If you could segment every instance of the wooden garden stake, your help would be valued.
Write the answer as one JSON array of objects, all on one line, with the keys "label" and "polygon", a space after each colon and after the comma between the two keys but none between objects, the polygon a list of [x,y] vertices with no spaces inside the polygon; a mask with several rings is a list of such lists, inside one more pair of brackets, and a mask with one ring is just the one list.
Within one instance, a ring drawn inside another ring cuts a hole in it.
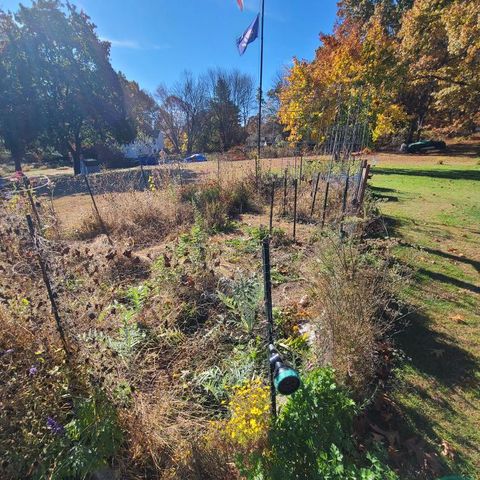
[{"label": "wooden garden stake", "polygon": [[371,165],[367,164],[364,170],[364,173],[362,179],[362,183],[359,194],[358,204],[358,208],[360,208],[363,204],[366,188],[366,187],[368,180],[370,170],[370,166]]},{"label": "wooden garden stake", "polygon": [[101,216],[98,208],[91,188],[86,174],[85,173],[84,177],[87,188],[93,204],[94,208],[103,231],[106,236],[108,241],[111,246],[113,246],[113,243],[110,237],[107,229],[105,225]]},{"label": "wooden garden stake", "polygon": [[286,214],[287,198],[288,176],[288,168],[286,168],[284,174],[284,180],[283,199],[283,216],[287,215]]},{"label": "wooden garden stake", "polygon": [[360,188],[362,181],[364,168],[366,167],[367,162],[366,160],[362,160],[360,166],[358,174],[358,182],[356,183],[355,192],[353,196],[352,203],[354,205],[356,205],[358,201],[358,197]]},{"label": "wooden garden stake", "polygon": [[294,220],[293,227],[293,239],[295,242],[296,238],[296,233],[297,213],[297,207],[298,187],[298,180],[296,177],[293,182],[294,186],[294,211],[293,215],[294,217],[293,222]]},{"label": "wooden garden stake", "polygon": [[57,304],[55,299],[55,295],[52,288],[51,283],[46,266],[46,264],[42,256],[40,247],[31,216],[27,214],[26,218],[30,235],[32,239],[37,256],[38,262],[41,269],[43,281],[46,287],[49,299],[56,324],[57,329],[59,333],[68,363],[70,359],[70,353],[62,323],[59,313]]},{"label": "wooden garden stake", "polygon": [[318,188],[320,177],[320,173],[317,173],[317,175],[314,189],[312,203],[311,207],[310,216],[313,216],[313,214],[315,206],[316,199]]},{"label": "wooden garden stake", "polygon": [[328,198],[330,183],[329,179],[327,179],[325,191],[323,206],[322,219],[321,228],[323,229],[325,224],[327,209],[328,202]]},{"label": "wooden garden stake", "polygon": [[275,192],[275,180],[272,181],[271,190],[270,209],[269,228],[269,233],[271,237],[273,230],[273,212],[274,208]]}]

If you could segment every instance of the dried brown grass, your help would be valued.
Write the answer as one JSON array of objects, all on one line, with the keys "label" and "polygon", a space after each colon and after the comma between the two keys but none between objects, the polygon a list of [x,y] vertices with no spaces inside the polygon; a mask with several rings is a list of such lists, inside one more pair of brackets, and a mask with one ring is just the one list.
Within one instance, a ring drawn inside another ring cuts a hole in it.
[{"label": "dried brown grass", "polygon": [[[319,184],[315,200],[314,208],[312,215],[313,193],[314,186],[309,182],[303,182],[299,188],[297,206],[297,218],[300,222],[313,223],[317,223],[321,222],[323,214],[323,208],[326,186],[325,181]],[[326,224],[334,224],[340,220],[342,212],[342,207],[343,185],[336,183],[332,183],[329,188],[325,220]],[[289,204],[289,211],[293,213],[293,191]]]},{"label": "dried brown grass", "polygon": [[[111,193],[101,196],[98,201],[100,214],[107,231],[113,238],[127,240],[136,245],[147,245],[156,243],[164,239],[169,235],[177,231],[179,227],[191,224],[194,218],[194,212],[190,205],[180,202],[177,193],[171,189],[166,191],[133,191],[121,194]],[[96,213],[92,211],[91,215],[84,219],[76,234],[77,238],[84,240],[93,238],[104,233],[103,227]]]},{"label": "dried brown grass", "polygon": [[354,240],[343,241],[332,235],[322,240],[316,249],[309,272],[312,279],[313,296],[317,313],[313,326],[315,332],[314,341],[315,357],[320,364],[332,364],[340,378],[359,394],[365,394],[374,378],[379,362],[378,353],[378,344],[386,339],[395,322],[396,313],[392,307],[401,278],[392,268],[388,250],[381,252],[373,247],[363,251]]}]

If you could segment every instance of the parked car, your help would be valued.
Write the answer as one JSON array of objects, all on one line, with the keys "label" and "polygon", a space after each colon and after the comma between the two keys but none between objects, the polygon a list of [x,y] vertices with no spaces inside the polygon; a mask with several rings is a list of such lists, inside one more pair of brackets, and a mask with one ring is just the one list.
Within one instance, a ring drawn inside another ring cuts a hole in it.
[{"label": "parked car", "polygon": [[183,162],[188,163],[202,162],[206,162],[207,160],[206,156],[202,154],[194,154],[184,159]]},{"label": "parked car", "polygon": [[434,151],[445,151],[447,147],[445,141],[423,140],[421,141],[409,144],[403,144],[401,148],[401,152],[412,153],[424,153]]}]

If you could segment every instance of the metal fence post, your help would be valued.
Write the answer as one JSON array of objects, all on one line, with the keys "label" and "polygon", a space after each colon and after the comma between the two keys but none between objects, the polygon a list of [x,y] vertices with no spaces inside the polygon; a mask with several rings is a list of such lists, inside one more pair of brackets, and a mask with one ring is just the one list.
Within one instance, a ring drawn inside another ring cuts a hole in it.
[{"label": "metal fence post", "polygon": [[149,190],[148,189],[148,181],[145,175],[145,171],[144,170],[143,165],[140,160],[140,166],[142,179],[143,179],[145,189]]},{"label": "metal fence post", "polygon": [[[265,313],[267,321],[267,344],[269,345],[273,344],[274,338],[274,331],[273,310],[272,305],[271,282],[270,248],[270,237],[265,237],[262,242],[263,273],[264,279],[264,291]],[[276,392],[274,382],[274,372],[268,356],[267,357],[269,373],[270,383],[271,411],[272,417],[276,418]]]}]

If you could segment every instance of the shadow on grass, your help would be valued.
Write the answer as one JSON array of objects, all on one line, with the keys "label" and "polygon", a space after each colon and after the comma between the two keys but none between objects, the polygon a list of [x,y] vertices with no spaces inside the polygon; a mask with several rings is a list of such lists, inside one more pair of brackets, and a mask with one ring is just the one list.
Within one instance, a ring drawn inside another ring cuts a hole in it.
[{"label": "shadow on grass", "polygon": [[462,157],[471,158],[477,158],[480,154],[480,148],[478,144],[466,143],[457,143],[455,144],[449,144],[446,150],[434,152],[430,154],[427,152],[423,152],[419,154],[406,154],[397,150],[393,151],[388,151],[389,155],[402,157],[403,159],[407,155],[412,158],[418,158],[420,161],[429,157],[434,156],[441,156],[445,157],[450,156]]},{"label": "shadow on grass", "polygon": [[[402,423],[398,425],[400,431],[405,438],[415,438],[416,433],[429,443],[431,448],[419,446],[420,452],[427,453],[430,449],[437,450],[443,439],[438,436],[438,422],[434,421],[431,416],[424,415],[418,405],[408,406],[403,404],[401,407],[401,416],[409,419],[409,426]],[[438,475],[458,475],[460,472],[471,471],[472,467],[467,460],[460,452],[456,451],[453,465],[447,464],[444,457],[439,455],[435,457],[440,470],[434,477],[430,474],[422,474],[414,469],[419,462],[414,460],[415,456],[410,456],[410,463],[411,469],[408,473],[408,467],[403,466],[404,476],[400,477],[407,479],[415,478],[432,480],[432,478],[439,478]],[[423,401],[428,403],[433,408],[440,409],[445,408],[445,402],[440,401],[428,394],[426,390],[416,386],[416,392]],[[454,432],[451,437],[459,444],[464,446],[468,449],[475,449],[476,445],[468,438],[458,432]],[[447,411],[453,415],[458,413],[448,404]]]},{"label": "shadow on grass", "polygon": [[467,258],[463,256],[456,255],[446,252],[439,250],[426,247],[421,247],[425,252],[445,258],[451,260],[462,263],[469,264],[479,272],[480,272],[480,262],[472,259]]},{"label": "shadow on grass", "polygon": [[443,333],[432,330],[429,326],[429,318],[418,312],[413,312],[407,318],[409,325],[397,338],[400,347],[411,360],[412,365],[418,370],[434,378],[440,383],[448,387],[474,388],[475,380],[475,374],[480,367],[479,361],[469,352],[461,348],[455,343],[455,339]]},{"label": "shadow on grass", "polygon": [[389,195],[386,193],[395,192],[397,191],[389,188],[375,187],[371,186],[370,189],[372,193],[373,198],[377,200],[383,200],[391,202],[397,202],[399,201],[398,196],[394,195]]},{"label": "shadow on grass", "polygon": [[392,193],[397,191],[394,189],[383,187],[381,187],[369,185],[369,187],[372,192],[380,194],[385,193]]},{"label": "shadow on grass", "polygon": [[389,236],[398,236],[400,235],[399,228],[406,222],[402,222],[400,219],[390,216],[383,215],[383,219],[385,227],[388,232]]},{"label": "shadow on grass", "polygon": [[478,286],[461,280],[438,272],[434,272],[423,268],[419,268],[417,272],[422,276],[428,277],[433,280],[455,286],[456,287],[470,291],[474,293],[480,294],[480,287]]},{"label": "shadow on grass", "polygon": [[469,180],[480,181],[480,170],[453,170],[449,169],[441,170],[442,169],[434,170],[430,169],[426,170],[402,168],[399,169],[395,168],[386,168],[376,167],[372,170],[374,174],[383,175],[397,175],[414,176],[435,178],[457,180]]},{"label": "shadow on grass", "polygon": [[[409,363],[419,372],[431,378],[436,382],[449,390],[460,389],[465,391],[476,392],[477,382],[475,375],[480,365],[479,361],[471,354],[457,345],[454,338],[430,328],[430,321],[428,317],[418,312],[410,314],[407,318],[409,324],[406,329],[397,336],[397,343],[409,359]],[[409,396],[413,395],[410,401],[399,406],[402,417],[408,418],[410,422],[399,421],[397,425],[403,436],[408,438],[417,433],[423,438],[427,440],[436,451],[444,438],[439,437],[438,431],[442,429],[436,415],[427,412],[437,411],[439,418],[445,419],[466,416],[454,403],[449,394],[445,394],[443,390],[427,389],[417,382],[415,386],[403,385],[407,390]],[[454,465],[448,465],[442,456],[437,456],[443,475],[450,475],[472,470],[472,466],[458,450],[455,454]],[[472,440],[471,436],[466,435],[459,429],[453,429],[450,433],[453,440],[468,450],[475,450],[476,446]]]}]

